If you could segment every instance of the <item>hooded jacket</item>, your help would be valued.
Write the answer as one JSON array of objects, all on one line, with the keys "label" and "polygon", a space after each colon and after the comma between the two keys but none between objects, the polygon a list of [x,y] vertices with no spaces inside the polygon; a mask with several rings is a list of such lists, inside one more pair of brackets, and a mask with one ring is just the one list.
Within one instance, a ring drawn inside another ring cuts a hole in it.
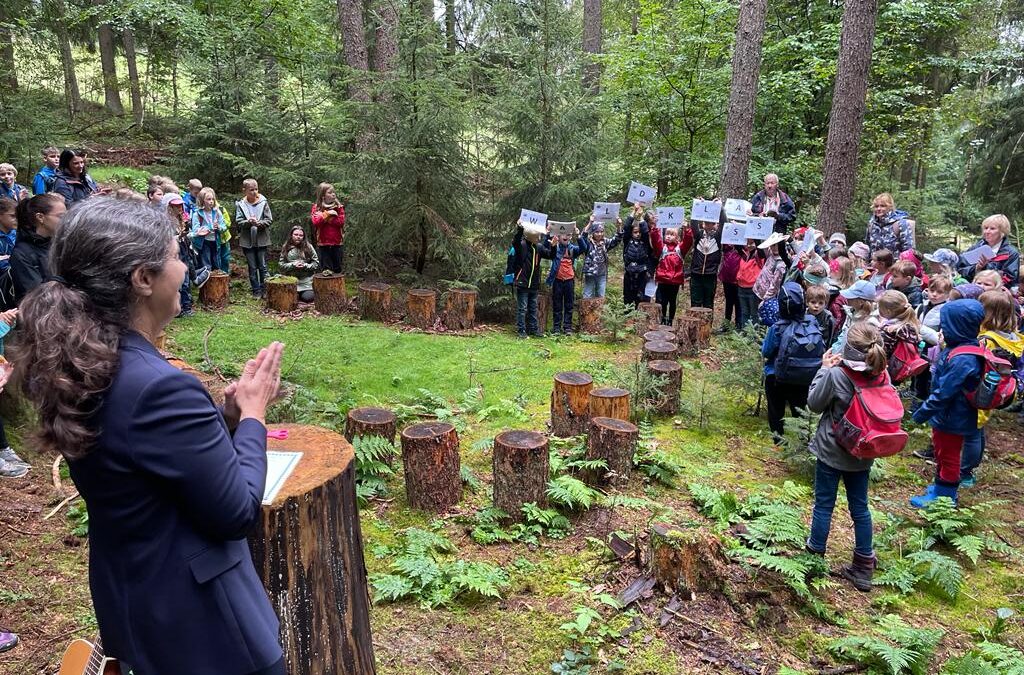
[{"label": "hooded jacket", "polygon": [[963,393],[977,388],[982,370],[980,358],[970,355],[959,355],[950,359],[949,354],[953,348],[966,345],[979,345],[978,336],[984,313],[981,303],[975,300],[963,299],[946,303],[941,313],[940,324],[946,344],[937,361],[934,373],[931,394],[913,415],[913,420],[918,423],[930,423],[935,430],[966,436],[975,433],[978,428],[978,410],[968,403]]},{"label": "hooded jacket", "polygon": [[557,242],[553,245],[548,244],[553,253],[552,258],[553,261],[545,281],[546,285],[553,285],[563,257],[567,255],[571,258],[575,271],[575,260],[582,255],[586,255],[589,250],[590,242],[581,237],[577,245],[570,242],[564,245]]},{"label": "hooded jacket", "polygon": [[314,203],[311,208],[311,221],[316,233],[317,246],[341,246],[344,242],[345,213],[343,205],[339,203],[335,210],[338,216],[328,216]]},{"label": "hooded jacket", "polygon": [[56,177],[56,169],[45,164],[35,175],[33,179],[33,194],[37,195],[46,193],[52,191]]},{"label": "hooded jacket", "polygon": [[639,226],[641,235],[639,239],[633,239],[634,219],[632,215],[626,218],[622,235],[623,259],[626,273],[635,273],[643,271],[654,273],[656,262],[652,240],[656,235],[650,232],[649,226],[645,220],[641,219]]},{"label": "hooded jacket", "polygon": [[655,275],[655,282],[660,283],[683,286],[685,279],[685,267],[684,260],[686,255],[692,247],[693,237],[690,229],[686,227],[681,236],[681,240],[672,245],[662,242],[661,250],[658,254],[659,258]]},{"label": "hooded jacket", "polygon": [[698,221],[691,221],[690,227],[692,239],[694,243],[690,266],[690,274],[717,275],[722,258],[722,224],[718,224],[713,232],[706,231]]},{"label": "hooded jacket", "polygon": [[[999,272],[1006,287],[1014,286],[1018,281],[1020,269],[1019,251],[1009,243],[1009,237],[1004,236],[995,255],[983,269],[992,270]],[[976,266],[961,259],[957,269],[967,281],[972,281],[977,271]],[[968,251],[976,249],[987,243],[982,239],[972,246]]]},{"label": "hooded jacket", "polygon": [[[780,201],[778,209],[775,216],[775,223],[773,231],[785,234],[790,232],[791,226],[796,218],[794,202],[784,191],[776,189]],[[767,199],[766,190],[761,190],[754,195],[751,199],[751,212],[756,216],[760,216],[765,215],[765,203]]]},{"label": "hooded jacket", "polygon": [[782,287],[778,296],[778,303],[779,321],[770,327],[762,344],[762,355],[766,360],[764,368],[764,375],[774,375],[774,365],[780,346],[782,330],[780,323],[784,321],[789,322],[799,321],[808,318],[816,322],[815,318],[806,316],[806,308],[802,286],[795,282],[786,282]]},{"label": "hooded jacket", "polygon": [[15,300],[18,304],[26,294],[42,283],[48,272],[48,255],[52,239],[41,237],[38,233],[22,228],[11,253],[10,264],[15,293]]},{"label": "hooded jacket", "polygon": [[513,265],[514,283],[517,288],[530,291],[539,291],[541,276],[540,259],[552,259],[554,253],[551,247],[546,244],[543,237],[537,244],[533,244],[526,239],[523,228],[519,225],[514,236],[511,247],[511,253],[513,257]]},{"label": "hooded jacket", "polygon": [[[273,216],[268,202],[264,195],[259,194],[257,201],[251,204],[244,198],[236,202],[235,221],[238,231],[240,245],[244,248],[267,247],[270,243],[269,227],[273,220]],[[256,241],[252,241],[251,231],[252,227],[248,221],[248,214],[247,209],[256,214],[257,222],[255,226],[257,230]]]},{"label": "hooded jacket", "polygon": [[77,179],[62,171],[58,170],[54,180],[52,192],[59,194],[65,199],[66,206],[70,207],[75,202],[83,200],[93,195],[98,189],[96,182],[84,171]]},{"label": "hooded jacket", "polygon": [[588,247],[584,257],[583,270],[584,277],[599,277],[607,275],[609,258],[608,252],[621,243],[622,239],[622,232],[617,233],[609,239],[605,239],[600,243],[592,240],[592,236],[585,228],[580,236],[581,246],[584,239],[587,240]]},{"label": "hooded jacket", "polygon": [[896,259],[902,253],[915,248],[914,236],[906,212],[898,210],[893,210],[881,218],[872,216],[867,227],[865,242],[873,253],[883,249],[888,249]]},{"label": "hooded jacket", "polygon": [[887,286],[887,290],[894,290],[904,294],[910,305],[916,309],[921,306],[923,300],[921,280],[913,276],[909,285],[904,288],[897,288],[892,285],[891,277]]}]

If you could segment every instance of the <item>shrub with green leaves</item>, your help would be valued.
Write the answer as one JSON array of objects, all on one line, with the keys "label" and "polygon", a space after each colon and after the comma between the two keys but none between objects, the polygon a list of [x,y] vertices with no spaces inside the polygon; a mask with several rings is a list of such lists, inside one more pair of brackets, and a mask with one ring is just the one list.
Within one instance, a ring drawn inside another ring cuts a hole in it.
[{"label": "shrub with green leaves", "polygon": [[372,574],[369,580],[374,592],[374,602],[395,602],[408,599],[418,601],[421,607],[432,608],[451,605],[463,597],[488,598],[500,598],[502,590],[508,586],[509,576],[500,568],[489,563],[450,558],[457,548],[442,534],[417,528],[408,528],[403,532],[401,543],[388,551],[395,557],[390,564],[391,573]]},{"label": "shrub with green leaves", "polygon": [[870,673],[888,673],[892,675],[923,675],[927,673],[936,648],[944,633],[941,629],[915,628],[905,623],[899,616],[890,614],[882,617],[877,621],[878,627],[872,634],[863,636],[850,636],[834,640],[829,647],[830,651],[840,659],[867,666]]}]

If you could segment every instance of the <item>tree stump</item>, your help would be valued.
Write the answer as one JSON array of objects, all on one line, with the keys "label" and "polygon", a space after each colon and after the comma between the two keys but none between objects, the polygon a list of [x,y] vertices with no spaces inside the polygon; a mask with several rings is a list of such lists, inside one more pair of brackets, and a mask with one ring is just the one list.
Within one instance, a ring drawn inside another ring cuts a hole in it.
[{"label": "tree stump", "polygon": [[644,333],[643,338],[645,342],[669,342],[674,344],[678,344],[678,338],[676,334],[666,329],[660,329],[658,330],[652,330]]},{"label": "tree stump", "polygon": [[646,315],[646,321],[642,319],[637,319],[635,325],[637,334],[641,336],[649,330],[656,329],[661,325],[661,306],[659,302],[647,302],[639,303],[638,310]]},{"label": "tree stump", "polygon": [[269,278],[266,282],[266,309],[283,313],[293,312],[297,307],[298,302],[297,289],[297,278],[288,276],[281,276],[274,278]]},{"label": "tree stump", "polygon": [[579,307],[578,332],[588,334],[599,334],[603,331],[602,312],[605,301],[604,298],[584,298],[579,301]]},{"label": "tree stump", "polygon": [[319,273],[313,276],[314,307],[318,313],[326,315],[335,315],[342,314],[348,306],[347,293],[344,275]]},{"label": "tree stump", "polygon": [[647,364],[647,369],[652,375],[664,378],[660,391],[660,395],[654,408],[660,414],[674,414],[679,411],[682,373],[682,366],[676,360],[650,360]]},{"label": "tree stump", "polygon": [[223,392],[227,383],[208,373],[203,372],[196,369],[188,363],[174,356],[167,356],[167,362],[180,370],[192,375],[198,379],[200,383],[210,394],[216,405],[223,405],[225,397]]},{"label": "tree stump", "polygon": [[[346,417],[345,436],[350,443],[357,437],[364,436],[381,436],[393,444],[396,436],[396,416],[390,410],[374,407],[357,407],[349,410]],[[394,458],[390,456],[386,459],[389,465]]]},{"label": "tree stump", "polygon": [[230,276],[222,271],[216,270],[210,273],[210,277],[200,290],[199,295],[200,302],[205,309],[225,309],[229,303]]},{"label": "tree stump", "polygon": [[651,572],[663,590],[690,599],[697,593],[716,591],[723,589],[727,561],[722,551],[720,541],[713,535],[701,529],[691,528],[685,529],[662,523],[656,523],[651,526],[649,539]]},{"label": "tree stump", "polygon": [[436,318],[436,291],[429,289],[409,289],[407,297],[406,323],[422,329],[431,328]]},{"label": "tree stump", "polygon": [[624,389],[611,387],[593,388],[589,393],[588,413],[591,419],[599,417],[607,417],[626,421],[630,420],[630,393]]},{"label": "tree stump", "polygon": [[479,294],[474,290],[452,288],[447,293],[443,318],[443,325],[450,330],[467,330],[473,327],[475,320],[475,305]]},{"label": "tree stump", "polygon": [[632,469],[633,458],[639,434],[638,428],[630,422],[606,417],[596,417],[591,420],[587,443],[586,458],[590,460],[604,459],[608,469],[589,473],[588,482],[597,483],[616,483],[623,484],[627,482]]},{"label": "tree stump", "polygon": [[547,328],[550,302],[550,296],[542,291],[538,292],[537,301],[537,309],[538,331],[543,334],[547,332]]},{"label": "tree stump", "polygon": [[700,333],[701,329],[701,321],[699,317],[688,315],[684,315],[676,318],[676,333],[678,338],[679,350],[680,356],[696,356],[700,349],[701,339]]},{"label": "tree stump", "polygon": [[367,282],[359,285],[360,317],[364,319],[386,322],[390,314],[392,297],[391,288],[388,284],[376,282]]},{"label": "tree stump", "polygon": [[290,436],[284,440],[268,439],[268,450],[303,452],[303,456],[271,504],[262,506],[262,527],[248,537],[252,557],[280,621],[280,638],[289,675],[320,675],[324,673],[374,674],[375,668],[369,618],[369,601],[355,488],[355,461],[352,447],[338,433],[314,427],[285,424]]},{"label": "tree stump", "polygon": [[545,435],[533,431],[511,430],[500,433],[495,437],[492,458],[493,480],[493,506],[507,512],[510,521],[523,521],[522,505],[533,502],[542,507],[546,505],[546,490],[549,477],[549,442]]},{"label": "tree stump", "polygon": [[661,341],[657,342],[646,342],[643,347],[642,357],[644,361],[657,360],[674,360],[678,359],[679,353],[679,348],[676,344],[666,341]]},{"label": "tree stump", "polygon": [[709,308],[697,307],[691,307],[686,310],[685,315],[697,318],[699,322],[697,330],[697,351],[701,351],[709,347],[713,324],[713,310]]},{"label": "tree stump", "polygon": [[412,508],[430,511],[441,512],[458,503],[461,498],[460,456],[458,435],[453,424],[437,421],[412,424],[401,431],[401,441],[407,499]]},{"label": "tree stump", "polygon": [[554,377],[554,384],[551,396],[551,427],[553,436],[568,437],[587,433],[589,418],[589,393],[593,386],[592,377],[585,373],[569,371],[557,373]]},{"label": "tree stump", "polygon": [[166,350],[167,335],[165,331],[161,331],[155,338],[154,345],[158,350],[162,352]]}]

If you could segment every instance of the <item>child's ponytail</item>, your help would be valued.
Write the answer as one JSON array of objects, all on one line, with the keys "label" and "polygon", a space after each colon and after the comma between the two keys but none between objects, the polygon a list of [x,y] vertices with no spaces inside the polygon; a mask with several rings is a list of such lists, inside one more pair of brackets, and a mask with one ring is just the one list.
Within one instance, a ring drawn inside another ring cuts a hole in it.
[{"label": "child's ponytail", "polygon": [[847,345],[860,352],[864,355],[863,361],[867,365],[872,376],[876,376],[887,368],[887,359],[879,331],[875,326],[867,322],[859,322],[852,324],[847,335]]},{"label": "child's ponytail", "polygon": [[879,313],[885,318],[889,318],[905,324],[909,324],[917,328],[920,328],[920,321],[913,307],[909,302],[904,294],[898,291],[892,290],[887,290],[881,296],[878,301]]}]

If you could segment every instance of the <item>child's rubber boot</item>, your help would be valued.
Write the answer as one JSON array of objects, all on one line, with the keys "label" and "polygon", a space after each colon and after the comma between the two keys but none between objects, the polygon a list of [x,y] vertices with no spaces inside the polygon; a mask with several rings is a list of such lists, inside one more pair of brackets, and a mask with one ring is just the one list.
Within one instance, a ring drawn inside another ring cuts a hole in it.
[{"label": "child's rubber boot", "polygon": [[926,489],[923,495],[914,496],[909,499],[910,505],[914,508],[926,508],[936,497],[936,484],[932,482]]},{"label": "child's rubber boot", "polygon": [[958,484],[952,484],[936,483],[936,487],[935,498],[943,497],[947,497],[951,499],[954,506],[958,506]]},{"label": "child's rubber boot", "polygon": [[843,577],[851,582],[856,589],[861,592],[870,592],[873,586],[872,581],[874,571],[877,564],[877,559],[873,551],[871,555],[867,556],[854,552],[851,564],[842,568],[840,572]]}]

